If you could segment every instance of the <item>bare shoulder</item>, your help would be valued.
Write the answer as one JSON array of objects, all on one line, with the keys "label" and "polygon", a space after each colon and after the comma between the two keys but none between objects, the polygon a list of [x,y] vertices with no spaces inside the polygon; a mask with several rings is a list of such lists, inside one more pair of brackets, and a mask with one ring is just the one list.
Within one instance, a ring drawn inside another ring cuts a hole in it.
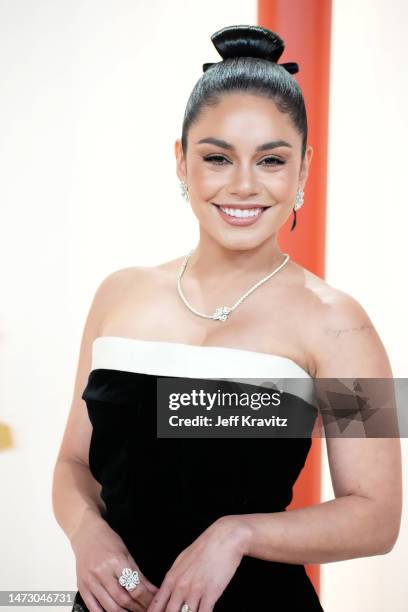
[{"label": "bare shoulder", "polygon": [[313,376],[318,377],[372,377],[385,378],[392,377],[390,362],[381,338],[374,324],[367,311],[357,299],[348,293],[331,285],[324,280],[305,269],[301,268],[304,274],[304,282],[307,327],[305,325],[305,342],[313,358],[314,369]]},{"label": "bare shoulder", "polygon": [[152,293],[156,295],[158,291],[166,285],[167,278],[172,277],[180,263],[182,258],[178,258],[155,266],[133,266],[125,267],[112,271],[102,280],[97,288],[95,298],[95,307],[98,312],[101,323],[113,313],[118,311],[129,302],[129,299],[133,298],[135,307],[138,301]]},{"label": "bare shoulder", "polygon": [[127,284],[143,274],[144,268],[141,266],[129,266],[112,271],[104,277],[98,288],[107,292],[112,291],[119,288],[123,285],[127,285]]},{"label": "bare shoulder", "polygon": [[110,314],[123,300],[131,289],[135,286],[139,286],[146,282],[147,270],[141,266],[129,266],[112,271],[101,280],[98,285],[95,293],[91,310],[94,314],[93,316],[98,319],[100,330],[105,320]]},{"label": "bare shoulder", "polygon": [[123,293],[128,291],[130,287],[136,286],[137,287],[152,280],[157,278],[159,266],[154,266],[150,267],[146,266],[129,266],[112,271],[101,281],[96,292],[104,299],[111,300],[115,300],[119,299]]}]

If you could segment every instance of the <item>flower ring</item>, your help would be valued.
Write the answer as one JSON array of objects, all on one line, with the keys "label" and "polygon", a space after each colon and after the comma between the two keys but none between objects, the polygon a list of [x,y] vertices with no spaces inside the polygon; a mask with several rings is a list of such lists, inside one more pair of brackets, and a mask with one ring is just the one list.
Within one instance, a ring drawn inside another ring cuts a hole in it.
[{"label": "flower ring", "polygon": [[118,579],[119,583],[125,588],[129,591],[133,591],[140,582],[139,575],[137,571],[133,571],[129,568],[124,568],[121,575]]}]

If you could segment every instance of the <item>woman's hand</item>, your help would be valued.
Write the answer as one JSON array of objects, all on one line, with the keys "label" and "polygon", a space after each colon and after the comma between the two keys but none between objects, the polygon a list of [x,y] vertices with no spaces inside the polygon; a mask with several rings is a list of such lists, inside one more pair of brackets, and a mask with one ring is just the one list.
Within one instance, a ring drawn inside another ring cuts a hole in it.
[{"label": "woman's hand", "polygon": [[180,553],[167,573],[159,589],[148,608],[148,612],[180,612],[183,604],[187,603],[191,612],[210,612],[230,581],[241,561],[246,549],[247,528],[242,526],[237,515],[229,515],[220,518],[212,524],[188,547]]},{"label": "woman's hand", "polygon": [[[126,610],[145,612],[158,588],[151,583],[147,579],[141,572],[119,535],[111,529],[104,519],[94,513],[88,513],[70,539],[71,545],[76,557],[77,586],[82,598],[90,612],[116,612]],[[117,581],[124,567],[139,571],[140,582],[133,591],[129,592]]]}]

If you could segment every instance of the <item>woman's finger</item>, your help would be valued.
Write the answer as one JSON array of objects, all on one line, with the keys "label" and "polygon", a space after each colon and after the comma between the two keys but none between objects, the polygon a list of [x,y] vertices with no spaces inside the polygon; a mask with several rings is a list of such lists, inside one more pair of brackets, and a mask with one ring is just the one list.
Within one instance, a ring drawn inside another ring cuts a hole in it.
[{"label": "woman's finger", "polygon": [[165,608],[166,612],[171,612],[175,611],[180,612],[183,605],[187,604],[191,612],[197,612],[199,608],[199,604],[200,598],[193,594],[189,595],[182,596],[174,590]]},{"label": "woman's finger", "polygon": [[[139,576],[139,577],[141,581],[150,592],[154,594],[158,591],[158,587],[151,583],[143,573],[142,574],[138,568]],[[131,555],[132,554],[128,553],[128,557],[129,563],[128,567],[132,568],[132,567],[136,568],[138,567],[135,561]]]},{"label": "woman's finger", "polygon": [[159,590],[158,587],[153,584],[144,576],[143,575],[143,580],[141,580],[145,586],[148,591],[154,595]]},{"label": "woman's finger", "polygon": [[[127,591],[127,589],[119,583],[119,578],[122,574],[122,570],[117,569],[115,574],[113,576],[113,584],[111,592],[112,596],[115,598],[120,590],[124,591],[129,599],[140,604],[146,611],[155,594],[147,586],[148,582],[143,574],[137,567],[136,563],[134,562],[129,564],[129,568],[132,572],[137,571],[140,582],[134,587],[132,591]],[[152,588],[156,587],[150,583]]]},{"label": "woman's finger", "polygon": [[199,606],[198,606],[192,610],[194,610],[194,612],[212,612],[214,608],[214,606],[216,602],[210,596],[206,596],[204,595],[202,599],[200,601]]},{"label": "woman's finger", "polygon": [[138,604],[145,610],[147,609],[154,595],[147,587],[144,580],[142,575],[140,574],[140,583],[136,585],[132,591],[127,591],[124,587],[119,584],[118,580],[118,576],[114,576],[114,580],[117,583],[112,588],[111,592],[112,596],[116,599],[120,590],[124,591],[127,595],[133,602]]},{"label": "woman's finger", "polygon": [[[90,612],[105,612],[92,593],[87,589],[81,589],[80,594],[82,600]],[[83,612],[82,604],[80,602],[75,604],[73,610],[76,612],[75,606],[77,606],[79,611]]]},{"label": "woman's finger", "polygon": [[[128,610],[139,612],[144,609],[130,598],[126,597],[126,592],[124,598],[120,592],[117,598],[112,596],[111,592],[108,591],[102,583],[95,579],[90,586],[90,590],[101,606],[104,612],[125,612]],[[140,610],[137,610],[139,606]]]},{"label": "woman's finger", "polygon": [[152,602],[149,608],[149,612],[160,612],[164,611],[169,600],[171,595],[171,589],[167,584],[165,579],[157,593],[153,597]]}]

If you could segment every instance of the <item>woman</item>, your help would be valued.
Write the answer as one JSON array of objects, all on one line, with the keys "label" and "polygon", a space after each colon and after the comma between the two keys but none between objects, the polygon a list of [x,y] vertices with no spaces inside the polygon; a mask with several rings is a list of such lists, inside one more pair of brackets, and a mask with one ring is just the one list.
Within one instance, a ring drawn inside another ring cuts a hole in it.
[{"label": "woman", "polygon": [[[303,378],[307,385],[320,378],[341,377],[392,378],[385,349],[366,312],[357,301],[290,260],[279,248],[277,234],[293,211],[295,225],[312,157],[312,148],[307,143],[307,121],[302,93],[291,73],[297,72],[297,64],[277,65],[285,45],[277,34],[257,26],[228,26],[211,37],[223,61],[203,66],[204,72],[188,100],[181,141],[176,140],[177,173],[200,227],[199,244],[187,255],[155,267],[124,268],[109,275],[97,289],[83,332],[73,402],[55,469],[53,495],[54,511],[75,552],[78,588],[73,611],[147,610],[151,612],[248,612],[255,609],[316,611],[323,610],[303,564],[322,563],[385,553],[392,549],[398,535],[401,511],[400,445],[398,439],[327,439],[327,448],[336,499],[310,507],[285,511],[311,445],[311,436],[283,439],[222,437],[170,438],[157,437],[156,404],[159,379],[249,377]],[[309,404],[305,395],[299,405],[306,409]]]}]

